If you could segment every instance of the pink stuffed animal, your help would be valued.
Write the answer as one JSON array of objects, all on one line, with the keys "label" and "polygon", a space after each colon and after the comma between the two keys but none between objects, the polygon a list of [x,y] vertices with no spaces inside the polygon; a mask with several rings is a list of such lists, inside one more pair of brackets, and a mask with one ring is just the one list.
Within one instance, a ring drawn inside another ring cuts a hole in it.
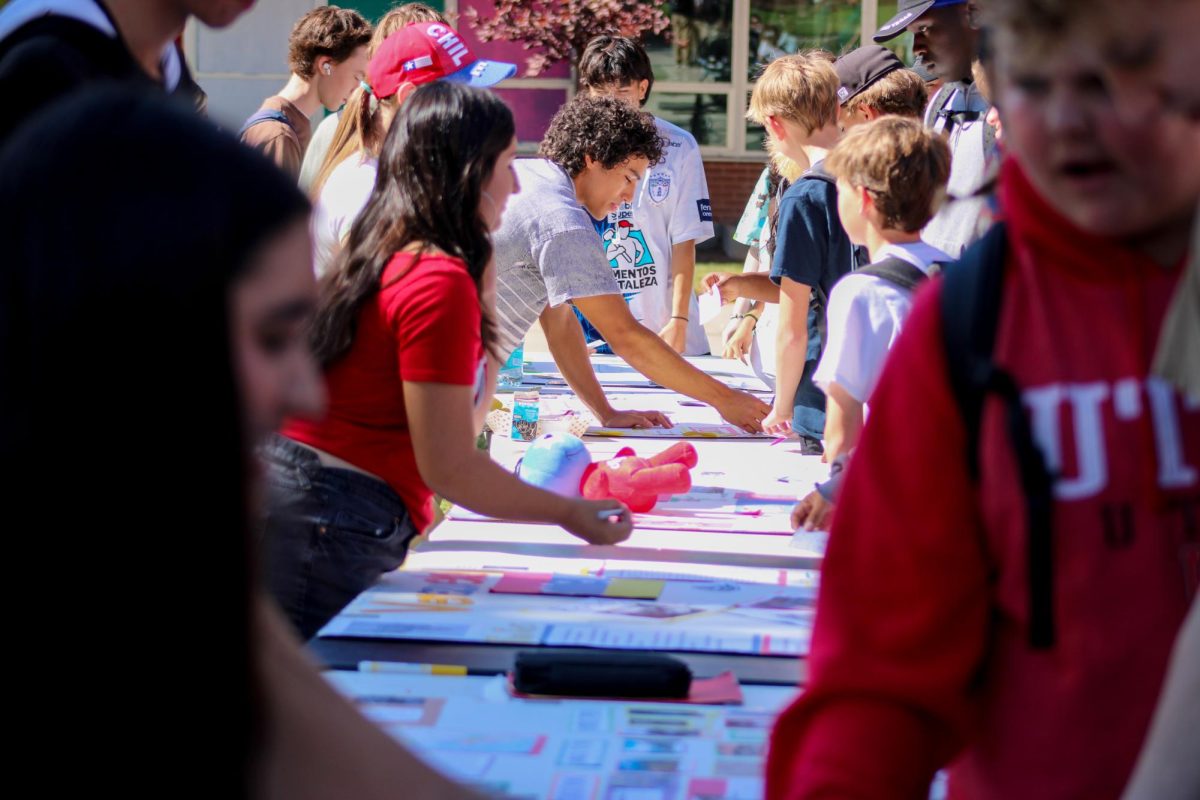
[{"label": "pink stuffed animal", "polygon": [[584,473],[581,485],[581,493],[587,500],[616,499],[624,503],[634,512],[645,513],[654,507],[660,496],[687,492],[691,489],[690,469],[698,463],[696,449],[688,442],[679,442],[662,452],[649,458],[639,458],[631,447],[622,448],[613,459],[591,464]]}]

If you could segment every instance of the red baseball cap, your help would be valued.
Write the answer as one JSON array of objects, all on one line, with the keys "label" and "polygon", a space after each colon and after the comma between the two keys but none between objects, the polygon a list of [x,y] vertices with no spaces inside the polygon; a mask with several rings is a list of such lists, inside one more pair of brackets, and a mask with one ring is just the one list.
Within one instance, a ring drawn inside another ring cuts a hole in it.
[{"label": "red baseball cap", "polygon": [[402,83],[420,85],[437,80],[447,80],[482,87],[488,87],[514,75],[517,69],[516,64],[476,59],[458,33],[447,25],[435,23],[412,23],[386,38],[368,64],[367,72],[369,84],[375,97],[383,99],[394,95]]}]

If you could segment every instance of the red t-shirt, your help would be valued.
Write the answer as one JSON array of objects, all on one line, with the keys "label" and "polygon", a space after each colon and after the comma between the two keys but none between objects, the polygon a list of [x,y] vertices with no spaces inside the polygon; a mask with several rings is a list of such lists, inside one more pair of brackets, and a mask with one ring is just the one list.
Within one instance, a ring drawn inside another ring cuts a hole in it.
[{"label": "red t-shirt", "polygon": [[768,797],[923,797],[935,770],[949,763],[951,798],[1100,798],[1120,796],[1147,730],[1175,635],[1193,593],[1200,534],[1200,400],[1184,400],[1163,381],[1147,377],[1162,320],[1181,271],[1161,268],[1116,242],[1081,233],[1039,198],[1015,165],[1007,165],[1000,187],[1011,247],[995,356],[1021,387],[1036,439],[1060,473],[1053,512],[1055,644],[1049,650],[1031,650],[1025,506],[1000,400],[988,399],[980,432],[980,486],[972,485],[965,468],[965,429],[946,377],[937,282],[920,294],[871,400],[871,416],[847,474],[824,563],[806,692],[777,722],[768,761]]},{"label": "red t-shirt", "polygon": [[476,288],[462,260],[444,255],[426,255],[414,261],[412,254],[397,253],[384,270],[380,290],[360,311],[355,339],[349,351],[326,372],[329,400],[327,412],[321,421],[289,420],[280,432],[294,440],[316,447],[384,479],[402,498],[418,531],[423,531],[432,520],[431,492],[421,479],[413,450],[403,395],[403,381],[473,386],[478,390],[483,386],[484,354],[480,333],[481,315]]}]

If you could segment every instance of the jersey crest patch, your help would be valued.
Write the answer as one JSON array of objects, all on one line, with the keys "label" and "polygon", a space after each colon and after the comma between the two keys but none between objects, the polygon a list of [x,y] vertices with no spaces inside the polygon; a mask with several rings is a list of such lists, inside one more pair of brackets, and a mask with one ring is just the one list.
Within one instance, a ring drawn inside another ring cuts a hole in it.
[{"label": "jersey crest patch", "polygon": [[652,172],[647,179],[647,192],[650,198],[654,203],[659,204],[663,202],[668,198],[671,188],[672,178],[670,172]]}]

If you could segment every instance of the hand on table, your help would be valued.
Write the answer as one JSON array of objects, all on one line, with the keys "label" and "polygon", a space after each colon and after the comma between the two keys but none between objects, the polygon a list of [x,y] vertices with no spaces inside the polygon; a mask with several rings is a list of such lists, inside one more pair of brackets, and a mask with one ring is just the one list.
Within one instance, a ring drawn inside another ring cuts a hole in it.
[{"label": "hand on table", "polygon": [[799,501],[793,508],[791,514],[791,523],[794,530],[803,527],[806,531],[820,530],[827,530],[835,504],[828,501],[814,490]]},{"label": "hand on table", "polygon": [[776,409],[772,409],[770,413],[762,422],[762,427],[763,431],[772,435],[780,437],[789,437],[793,435],[791,424],[792,411],[790,409],[785,412],[781,412]]},{"label": "hand on table", "polygon": [[615,500],[576,500],[571,503],[567,515],[560,523],[563,528],[590,544],[602,545],[615,544],[628,539],[632,531],[632,514],[625,505]]},{"label": "hand on table", "polygon": [[752,433],[757,433],[763,431],[762,420],[770,413],[770,407],[760,399],[749,393],[735,390],[730,390],[729,396],[713,405],[726,421]]},{"label": "hand on table", "polygon": [[599,421],[602,427],[611,428],[626,428],[641,429],[653,427],[662,427],[667,428],[672,427],[672,421],[664,414],[657,411],[622,410],[613,409]]},{"label": "hand on table", "polygon": [[725,330],[728,335],[724,335],[724,346],[723,357],[727,359],[737,359],[747,364],[753,338],[755,323],[753,317],[744,317],[740,319],[731,320],[730,324]]},{"label": "hand on table", "polygon": [[672,318],[668,322],[657,334],[664,342],[678,353],[682,354],[686,348],[687,334],[687,322],[680,319]]}]

